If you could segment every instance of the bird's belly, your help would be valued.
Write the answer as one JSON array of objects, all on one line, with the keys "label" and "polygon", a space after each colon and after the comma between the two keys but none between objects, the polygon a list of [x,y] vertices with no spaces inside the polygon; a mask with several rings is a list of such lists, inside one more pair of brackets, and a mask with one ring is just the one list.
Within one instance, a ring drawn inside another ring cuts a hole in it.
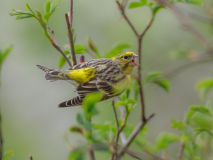
[{"label": "bird's belly", "polygon": [[115,95],[120,95],[122,92],[123,94],[123,92],[129,84],[130,78],[131,77],[127,76],[125,78],[115,84],[113,88],[113,91]]}]

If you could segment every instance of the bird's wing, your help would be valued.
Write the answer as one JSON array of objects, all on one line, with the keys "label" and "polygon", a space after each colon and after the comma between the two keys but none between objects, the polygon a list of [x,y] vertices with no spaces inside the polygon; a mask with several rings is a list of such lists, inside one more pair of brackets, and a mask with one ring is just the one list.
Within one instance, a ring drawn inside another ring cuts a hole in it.
[{"label": "bird's wing", "polygon": [[113,61],[110,59],[92,59],[94,60],[87,61],[74,66],[63,72],[61,73],[64,75],[70,80],[74,80],[75,81],[80,85],[85,83],[91,79],[92,78],[93,78],[100,73],[104,72],[109,66],[113,64],[115,65]]},{"label": "bird's wing", "polygon": [[104,64],[98,65],[100,66],[96,68],[96,76],[91,79],[83,84],[79,85],[76,89],[77,92],[81,98],[85,97],[86,95],[90,93],[99,91],[103,93],[104,95],[103,100],[116,96],[122,93],[128,84],[128,79],[126,75],[121,72],[120,68],[118,68],[116,64],[111,63],[111,65],[107,65],[107,66]]}]

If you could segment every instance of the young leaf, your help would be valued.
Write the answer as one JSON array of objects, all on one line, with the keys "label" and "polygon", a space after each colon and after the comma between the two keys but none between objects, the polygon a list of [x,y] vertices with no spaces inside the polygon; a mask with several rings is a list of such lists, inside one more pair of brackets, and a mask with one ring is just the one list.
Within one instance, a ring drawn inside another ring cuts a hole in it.
[{"label": "young leaf", "polygon": [[166,8],[164,6],[158,5],[154,5],[150,8],[152,8],[152,13],[154,17],[161,9]]},{"label": "young leaf", "polygon": [[85,122],[84,121],[83,115],[79,113],[77,115],[77,121],[80,125],[84,126]]},{"label": "young leaf", "polygon": [[131,9],[144,6],[145,5],[147,5],[145,3],[141,2],[132,2],[131,4],[130,2],[129,9]]},{"label": "young leaf", "polygon": [[171,86],[168,80],[166,79],[157,79],[159,80],[155,80],[154,83],[161,87],[163,89],[167,92],[169,92],[170,86]]},{"label": "young leaf", "polygon": [[190,107],[190,110],[197,112],[203,113],[204,114],[211,115],[211,111],[204,106],[198,106],[194,105]]},{"label": "young leaf", "polygon": [[87,95],[84,99],[83,104],[83,109],[87,119],[89,119],[93,116],[98,114],[98,112],[96,108],[95,107],[95,103],[99,102],[101,99],[103,95],[101,94],[103,93],[97,92],[93,93],[91,93]]},{"label": "young leaf", "polygon": [[50,12],[53,13],[56,9],[58,5],[61,0],[54,0],[51,4],[50,8]]},{"label": "young leaf", "polygon": [[185,126],[183,122],[181,121],[177,121],[174,119],[172,119],[170,120],[172,124],[171,128],[175,128],[180,131],[183,131],[185,128]]},{"label": "young leaf", "polygon": [[154,71],[156,72],[151,72],[147,75],[146,79],[146,83],[147,82],[153,81],[153,80],[162,76],[162,73],[160,72]]},{"label": "young leaf", "polygon": [[86,46],[78,44],[75,44],[74,49],[75,47],[75,53],[78,54],[82,54],[86,51],[88,50]]},{"label": "young leaf", "polygon": [[2,62],[4,62],[6,58],[11,51],[12,50],[12,46],[10,46],[6,47],[3,51],[0,51],[0,64],[1,66]]},{"label": "young leaf", "polygon": [[36,10],[37,16],[38,19],[41,24],[43,21],[42,16],[40,12],[41,11]]},{"label": "young leaf", "polygon": [[117,45],[110,50],[105,56],[107,58],[111,58],[121,53],[126,49],[131,47],[131,45],[127,44],[119,44]]},{"label": "young leaf", "polygon": [[125,104],[123,101],[119,101],[115,103],[115,107],[117,107],[121,106]]},{"label": "young leaf", "polygon": [[172,143],[176,142],[180,139],[179,138],[177,135],[170,133],[162,133],[157,137],[156,144],[156,148],[157,150],[161,149],[166,148]]},{"label": "young leaf", "polygon": [[85,156],[85,154],[81,151],[75,150],[77,151],[71,151],[69,156],[68,159],[69,160],[83,160]]},{"label": "young leaf", "polygon": [[77,126],[72,126],[70,129],[71,132],[83,134],[83,129]]},{"label": "young leaf", "polygon": [[44,5],[44,9],[45,13],[49,13],[50,11],[51,1],[46,1]]},{"label": "young leaf", "polygon": [[204,5],[203,0],[186,0],[186,4],[187,3],[198,5],[203,5],[203,3]]},{"label": "young leaf", "polygon": [[36,15],[35,14],[28,4],[27,2],[25,5],[25,6],[35,17]]},{"label": "young leaf", "polygon": [[88,38],[88,45],[91,50],[95,53],[98,58],[101,57],[99,52],[97,46],[96,47],[89,36]]},{"label": "young leaf", "polygon": [[18,20],[28,18],[35,17],[31,14],[20,14],[22,15],[18,15],[15,20]]},{"label": "young leaf", "polygon": [[44,19],[47,21],[48,21],[51,15],[51,13],[47,13],[44,15]]},{"label": "young leaf", "polygon": [[9,151],[7,151],[4,156],[3,159],[4,160],[10,160],[10,159],[13,155],[13,151],[11,150]]},{"label": "young leaf", "polygon": [[199,89],[200,89],[200,94],[202,98],[213,88],[213,79],[205,79],[200,81],[196,84],[196,88]]},{"label": "young leaf", "polygon": [[60,69],[65,65],[66,61],[66,60],[61,54],[58,60],[58,68]]}]

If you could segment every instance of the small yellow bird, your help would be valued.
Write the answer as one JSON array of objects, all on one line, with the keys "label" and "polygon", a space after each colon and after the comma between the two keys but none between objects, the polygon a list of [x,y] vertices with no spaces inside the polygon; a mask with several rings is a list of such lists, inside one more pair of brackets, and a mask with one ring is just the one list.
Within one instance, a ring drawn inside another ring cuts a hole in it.
[{"label": "small yellow bird", "polygon": [[65,107],[76,106],[81,105],[86,95],[93,92],[101,92],[103,95],[101,101],[120,95],[125,90],[129,83],[130,78],[130,74],[131,74],[135,66],[138,66],[139,64],[135,62],[135,58],[139,56],[132,52],[126,52],[109,59],[95,59],[84,62],[76,65],[64,71],[57,70],[53,69],[49,69],[43,66],[37,65],[38,68],[46,72],[45,76],[46,80],[53,82],[57,80],[65,80],[69,82],[76,87],[77,96],[67,101],[65,101],[59,104],[58,107]]}]

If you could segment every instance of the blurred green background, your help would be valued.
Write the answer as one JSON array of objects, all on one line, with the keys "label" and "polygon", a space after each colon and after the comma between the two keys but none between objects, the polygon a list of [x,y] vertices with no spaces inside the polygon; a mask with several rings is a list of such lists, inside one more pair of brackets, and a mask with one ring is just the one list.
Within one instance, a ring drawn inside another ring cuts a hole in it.
[{"label": "blurred green background", "polygon": [[[13,150],[15,155],[14,160],[20,160],[29,159],[29,155],[32,154],[35,160],[52,160],[67,159],[69,151],[63,138],[63,134],[68,131],[69,127],[76,123],[76,113],[82,108],[78,107],[60,109],[56,106],[61,102],[67,100],[74,96],[73,89],[70,84],[62,81],[51,83],[47,82],[44,78],[44,73],[36,67],[36,63],[51,68],[58,68],[58,58],[60,54],[52,46],[42,32],[40,25],[34,18],[15,21],[15,17],[10,17],[8,13],[11,12],[11,8],[22,10],[26,10],[24,6],[27,1],[32,9],[36,9],[43,11],[44,0],[0,0],[0,48],[4,48],[7,45],[12,44],[14,48],[4,64],[2,70],[1,105],[3,125],[4,151]],[[202,63],[186,69],[169,79],[172,86],[170,94],[168,94],[160,88],[150,84],[144,86],[145,94],[146,111],[147,115],[153,113],[157,114],[148,124],[148,137],[153,143],[158,133],[164,131],[171,131],[169,121],[171,118],[178,119],[182,119],[189,106],[193,104],[204,104],[206,100],[200,100],[198,92],[194,87],[195,83],[203,77],[209,77],[212,67],[212,63]],[[121,16],[116,4],[114,0],[74,0],[74,17],[73,26],[77,35],[76,42],[86,44],[87,37],[90,36],[95,44],[99,47],[99,51],[103,54],[108,51],[115,45],[121,43],[128,43],[132,46],[128,51],[137,51],[136,38],[130,28]],[[180,25],[175,16],[167,9],[163,9],[157,16],[152,26],[144,38],[142,51],[143,53],[143,75],[145,75],[150,71],[162,71],[176,62],[171,56],[170,52],[183,45],[194,50],[200,51],[204,50],[202,44],[189,33],[181,29]],[[69,11],[69,0],[62,0],[59,7],[50,19],[49,25],[55,32],[56,37],[61,47],[68,42],[66,23],[64,14]],[[136,9],[129,10],[126,12],[139,32],[145,27],[150,16],[150,12],[148,6]],[[101,114],[92,119],[97,122],[114,121],[113,111],[110,105],[111,100],[97,104]],[[195,26],[200,29],[207,38],[212,38],[212,26],[207,24],[201,23],[196,21],[192,21]],[[185,9],[203,15],[207,14],[203,7],[194,5],[178,4]],[[140,107],[137,107],[130,117],[129,121],[136,125],[140,117]],[[72,134],[68,134],[69,139],[72,144],[82,143],[80,137]],[[98,152],[97,159],[108,159],[107,155]],[[175,154],[177,146],[174,146],[170,152]],[[210,5],[211,0],[206,0],[205,4]],[[91,59],[90,55],[85,54],[87,60]],[[210,94],[207,99],[211,98],[213,94]],[[77,58],[79,61],[79,54]]]}]

